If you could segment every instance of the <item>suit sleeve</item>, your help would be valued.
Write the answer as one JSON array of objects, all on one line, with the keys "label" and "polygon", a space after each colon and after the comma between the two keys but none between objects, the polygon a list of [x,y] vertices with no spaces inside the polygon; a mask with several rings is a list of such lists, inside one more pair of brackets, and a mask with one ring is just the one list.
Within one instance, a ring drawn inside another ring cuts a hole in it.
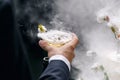
[{"label": "suit sleeve", "polygon": [[39,80],[69,80],[69,71],[68,67],[63,61],[59,60],[54,60],[50,61],[50,62],[47,67],[43,73],[40,77]]}]

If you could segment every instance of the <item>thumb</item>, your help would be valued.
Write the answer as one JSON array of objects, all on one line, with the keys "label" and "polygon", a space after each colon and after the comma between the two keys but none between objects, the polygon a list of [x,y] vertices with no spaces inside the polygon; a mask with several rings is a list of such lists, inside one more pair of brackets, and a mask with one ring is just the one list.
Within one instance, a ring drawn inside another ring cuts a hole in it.
[{"label": "thumb", "polygon": [[68,44],[65,45],[69,46],[73,46],[71,47],[75,48],[79,42],[79,40],[77,36],[75,35],[77,34],[72,33],[72,39],[69,43],[68,41]]},{"label": "thumb", "polygon": [[43,41],[45,40],[40,40],[39,42],[39,46],[43,49],[47,51],[49,51],[51,48],[48,43],[49,42]]}]

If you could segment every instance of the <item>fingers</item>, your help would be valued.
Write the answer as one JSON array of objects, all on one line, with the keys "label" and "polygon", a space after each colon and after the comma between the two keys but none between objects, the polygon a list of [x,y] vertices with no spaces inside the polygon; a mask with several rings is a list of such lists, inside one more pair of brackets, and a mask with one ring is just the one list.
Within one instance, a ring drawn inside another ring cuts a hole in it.
[{"label": "fingers", "polygon": [[44,41],[45,40],[40,40],[39,43],[40,47],[45,50],[48,51],[51,49],[51,46],[49,46],[48,42]]},{"label": "fingers", "polygon": [[75,48],[79,42],[79,40],[77,36],[75,35],[77,34],[72,33],[73,39],[67,44],[73,46]]},{"label": "fingers", "polygon": [[[73,33],[72,35],[73,37],[72,36],[73,39],[62,47],[69,47],[67,46],[71,47],[72,50],[74,50],[74,49],[77,45],[79,41],[77,36],[75,36],[77,35]],[[54,48],[48,44],[49,43],[43,40],[40,40],[39,43],[40,47],[47,51],[51,50],[52,49]]]}]

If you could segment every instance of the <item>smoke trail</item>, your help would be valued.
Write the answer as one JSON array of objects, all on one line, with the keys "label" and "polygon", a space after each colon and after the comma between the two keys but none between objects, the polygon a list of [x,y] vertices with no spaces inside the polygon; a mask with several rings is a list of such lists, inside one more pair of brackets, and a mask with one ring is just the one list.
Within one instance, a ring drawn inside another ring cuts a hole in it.
[{"label": "smoke trail", "polygon": [[25,33],[24,35],[28,35],[27,34],[33,37],[37,31],[37,24],[41,23],[49,28],[63,29],[71,31],[77,34],[80,40],[80,43],[77,48],[76,53],[76,57],[74,61],[73,62],[73,69],[71,75],[73,77],[71,78],[76,80],[81,78],[85,78],[85,80],[102,80],[99,75],[95,77],[95,75],[90,69],[90,68],[94,62],[102,60],[102,58],[97,57],[97,59],[94,57],[90,57],[86,56],[86,51],[89,50],[96,52],[98,56],[104,56],[108,55],[115,50],[116,50],[116,41],[113,34],[109,28],[104,24],[98,24],[96,20],[96,14],[101,8],[105,9],[106,7],[110,9],[109,10],[107,9],[108,12],[116,15],[116,10],[118,14],[119,10],[120,11],[117,7],[119,7],[119,5],[120,1],[116,0],[25,0],[17,0],[19,1],[15,0],[17,4],[16,5],[16,12],[18,20],[17,20],[20,25],[19,25]]},{"label": "smoke trail", "polygon": [[[80,41],[80,45],[77,47],[76,54],[77,55],[74,61],[73,62],[73,66],[76,66],[73,72],[72,75],[77,74],[75,73],[79,74],[76,76],[72,76],[74,80],[75,79],[80,79],[80,77],[85,77],[85,80],[101,80],[100,76],[94,77],[92,77],[96,75],[89,69],[90,67],[94,62],[102,60],[103,59],[98,57],[101,56],[106,56],[108,55],[115,50],[116,50],[116,41],[113,34],[109,28],[104,24],[98,24],[96,20],[96,12],[97,12],[102,8],[107,7],[105,6],[110,7],[109,12],[113,12],[113,14],[116,10],[119,11],[120,11],[117,7],[119,2],[116,0],[58,0],[57,2],[56,0],[57,8],[57,13],[56,15],[51,22],[52,25],[56,27],[53,28],[62,29],[60,28],[64,29],[69,30],[76,33],[79,37]],[[86,56],[86,52],[87,50],[91,50],[97,53],[98,56],[97,59],[92,59],[94,58],[88,57]],[[78,70],[79,68],[80,72]],[[75,71],[76,69],[76,72],[74,72]]]},{"label": "smoke trail", "polygon": [[32,44],[38,42],[36,41],[37,37],[36,39],[37,36],[38,24],[42,24],[46,26],[49,26],[50,27],[49,23],[56,13],[55,8],[56,8],[55,1],[53,0],[14,0],[15,6],[15,12],[17,19],[16,17],[17,26],[21,31],[21,32],[23,35],[24,36],[29,39],[28,42],[29,40]]}]

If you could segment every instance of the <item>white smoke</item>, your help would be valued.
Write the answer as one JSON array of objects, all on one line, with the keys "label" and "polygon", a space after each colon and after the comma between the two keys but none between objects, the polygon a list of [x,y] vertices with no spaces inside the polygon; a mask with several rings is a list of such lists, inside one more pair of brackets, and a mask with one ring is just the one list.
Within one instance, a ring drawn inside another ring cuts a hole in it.
[{"label": "white smoke", "polygon": [[[75,73],[74,70],[72,74],[73,79],[77,80],[78,79],[80,80],[80,76],[82,80],[83,77],[85,78],[83,80],[102,80],[101,77],[95,74],[89,69],[90,67],[93,63],[99,61],[100,63],[102,59],[106,56],[110,54],[116,50],[116,40],[113,33],[111,31],[105,24],[98,24],[96,18],[96,13],[103,8],[104,8],[103,11],[108,12],[114,14],[117,10],[117,14],[120,11],[118,7],[118,5],[120,2],[120,1],[116,0],[58,0],[56,1],[57,7],[57,13],[56,15],[51,22],[52,25],[56,27],[53,27],[59,29],[64,29],[69,30],[76,33],[78,36],[80,40],[80,43],[78,47],[77,48],[76,53],[76,57],[74,61],[73,62],[73,66],[76,66],[76,69],[80,69],[75,71],[79,71]],[[97,58],[93,57],[90,57],[86,56],[86,52],[87,50],[91,50],[97,54],[98,55]],[[77,75],[74,74],[78,73],[77,74]],[[100,57],[102,56],[103,58]],[[100,73],[99,75],[101,75]]]}]

